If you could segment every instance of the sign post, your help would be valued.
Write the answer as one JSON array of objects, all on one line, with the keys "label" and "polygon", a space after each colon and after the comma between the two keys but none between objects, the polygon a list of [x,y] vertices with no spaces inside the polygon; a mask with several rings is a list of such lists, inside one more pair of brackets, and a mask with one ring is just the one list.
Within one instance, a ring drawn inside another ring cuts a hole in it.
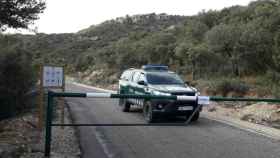
[{"label": "sign post", "polygon": [[42,83],[43,79],[43,68],[44,67],[40,66],[40,70],[38,71],[40,71],[39,76],[40,74],[40,82],[38,98],[39,107],[38,120],[38,129],[41,130],[42,130],[43,126],[43,117],[44,119],[43,114],[44,108],[43,104],[44,106],[44,94],[43,81]]},{"label": "sign post", "polygon": [[[44,119],[44,94],[45,88],[57,89],[61,89],[63,93],[65,90],[65,76],[64,69],[63,67],[55,66],[41,66],[40,69],[40,81],[39,100],[39,111],[38,128],[41,130],[43,126]],[[61,101],[62,114],[61,123],[64,123],[64,101]]]}]

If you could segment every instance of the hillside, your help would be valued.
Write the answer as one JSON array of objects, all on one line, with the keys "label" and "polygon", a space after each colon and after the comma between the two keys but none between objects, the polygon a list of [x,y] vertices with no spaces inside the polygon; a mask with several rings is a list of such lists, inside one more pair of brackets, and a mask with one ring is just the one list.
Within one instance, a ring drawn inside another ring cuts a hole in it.
[{"label": "hillside", "polygon": [[161,31],[166,28],[171,26],[180,24],[184,21],[185,17],[181,16],[171,16],[164,14],[147,14],[143,15],[128,16],[106,21],[96,26],[92,26],[86,29],[80,31],[74,34],[45,34],[41,33],[34,35],[23,35],[19,34],[13,35],[8,35],[0,34],[0,40],[1,52],[5,52],[5,50],[12,48],[19,48],[32,54],[34,64],[48,63],[53,64],[65,64],[70,72],[87,68],[87,56],[93,56],[97,50],[101,49],[123,38],[126,38],[135,34],[142,34],[142,35]]},{"label": "hillside", "polygon": [[252,89],[256,89],[267,94],[279,95],[278,89],[280,78],[280,66],[279,62],[280,56],[280,5],[278,0],[262,0],[260,1],[252,2],[247,6],[235,6],[217,11],[213,10],[200,12],[198,15],[186,17],[182,16],[174,16],[163,14],[151,14],[130,16],[122,17],[104,22],[72,34],[5,35],[0,35],[0,53],[4,52],[8,49],[19,49],[30,53],[34,66],[42,63],[61,64],[65,65],[69,74],[77,76],[92,84],[105,85],[115,83],[119,74],[125,69],[131,67],[137,67],[149,63],[166,64],[179,73],[187,80],[191,80],[199,86],[210,87],[212,93],[222,92],[224,96],[230,91],[235,91],[242,94],[256,92],[247,92]]}]

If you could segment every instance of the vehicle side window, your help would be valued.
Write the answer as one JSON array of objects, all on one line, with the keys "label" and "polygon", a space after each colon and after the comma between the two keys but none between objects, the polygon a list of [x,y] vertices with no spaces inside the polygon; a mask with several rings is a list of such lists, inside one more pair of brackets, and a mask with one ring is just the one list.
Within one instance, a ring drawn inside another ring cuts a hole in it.
[{"label": "vehicle side window", "polygon": [[146,81],[145,76],[142,72],[139,77],[138,81]]},{"label": "vehicle side window", "polygon": [[125,76],[127,81],[129,81],[130,77],[131,77],[131,73],[133,72],[129,71],[128,71]]},{"label": "vehicle side window", "polygon": [[133,70],[130,74],[130,77],[128,79],[129,81],[133,81],[134,76],[136,72],[134,71]]},{"label": "vehicle side window", "polygon": [[135,72],[133,76],[133,80],[131,81],[136,82],[137,82],[140,74],[140,72]]}]

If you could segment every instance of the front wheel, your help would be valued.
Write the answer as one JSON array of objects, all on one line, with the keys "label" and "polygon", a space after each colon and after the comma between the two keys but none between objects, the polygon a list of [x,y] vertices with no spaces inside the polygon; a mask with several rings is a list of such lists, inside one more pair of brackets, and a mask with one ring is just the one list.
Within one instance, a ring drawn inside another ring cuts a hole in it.
[{"label": "front wheel", "polygon": [[151,123],[155,122],[156,118],[155,119],[155,115],[153,111],[153,107],[150,101],[148,101],[144,103],[143,112],[144,117],[147,123]]},{"label": "front wheel", "polygon": [[119,105],[121,108],[123,112],[129,112],[130,110],[130,106],[131,106],[129,102],[125,99],[119,99]]}]

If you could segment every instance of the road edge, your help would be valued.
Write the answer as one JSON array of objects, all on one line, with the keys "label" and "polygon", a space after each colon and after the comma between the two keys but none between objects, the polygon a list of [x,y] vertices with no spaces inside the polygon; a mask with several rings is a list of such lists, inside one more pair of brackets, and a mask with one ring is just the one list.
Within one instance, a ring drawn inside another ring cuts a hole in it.
[{"label": "road edge", "polygon": [[270,127],[262,125],[249,122],[225,116],[217,116],[214,114],[209,113],[211,112],[207,112],[203,111],[201,116],[208,119],[223,123],[246,131],[264,136],[270,138],[280,141],[280,130]]},{"label": "road edge", "polygon": [[[270,127],[258,124],[251,123],[246,121],[244,121],[237,119],[224,116],[217,116],[208,112],[203,111],[201,116],[205,118],[219,122],[234,127],[253,133],[257,134],[273,139],[280,141],[280,130]],[[83,84],[75,82],[72,82],[70,83],[81,87],[97,90],[98,90],[110,93],[114,93],[117,91],[114,91],[106,89],[96,87]]]}]

